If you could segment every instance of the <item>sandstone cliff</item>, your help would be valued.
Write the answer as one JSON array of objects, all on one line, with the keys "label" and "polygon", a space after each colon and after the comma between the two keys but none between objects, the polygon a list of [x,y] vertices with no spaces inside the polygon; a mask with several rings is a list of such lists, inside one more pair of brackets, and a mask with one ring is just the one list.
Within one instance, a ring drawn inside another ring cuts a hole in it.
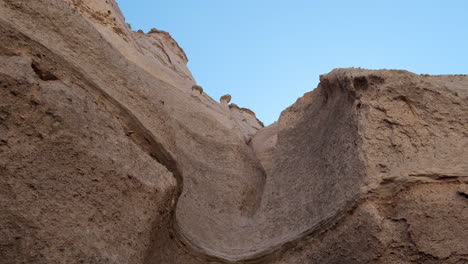
[{"label": "sandstone cliff", "polygon": [[192,87],[196,82],[187,67],[188,57],[167,32],[154,29],[147,33],[131,31],[115,1],[66,0],[0,1],[0,263],[331,263],[464,263],[468,261],[468,185],[468,76],[421,76],[406,71],[386,70],[337,69],[323,76],[317,89],[305,95],[283,112],[277,123],[265,128],[252,111],[235,105],[220,104],[204,93],[192,93]]}]

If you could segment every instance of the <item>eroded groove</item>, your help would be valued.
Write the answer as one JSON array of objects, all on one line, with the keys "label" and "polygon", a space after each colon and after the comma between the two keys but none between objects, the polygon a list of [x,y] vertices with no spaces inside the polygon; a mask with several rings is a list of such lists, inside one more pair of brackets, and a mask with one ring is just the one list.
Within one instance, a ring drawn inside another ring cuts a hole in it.
[{"label": "eroded groove", "polygon": [[[397,180],[387,181],[383,180],[378,188],[371,190],[352,201],[343,207],[344,209],[338,212],[333,216],[312,227],[294,239],[282,243],[278,246],[272,249],[238,261],[231,261],[204,253],[202,249],[192,244],[187,240],[183,238],[179,232],[175,232],[179,246],[186,249],[185,252],[203,263],[250,264],[260,264],[271,263],[280,259],[288,252],[294,249],[302,242],[317,236],[319,236],[335,229],[348,219],[353,217],[355,211],[365,203],[374,202],[385,201],[390,199],[394,199],[400,195],[418,186],[435,184],[442,185],[449,184],[453,185],[462,182],[468,183],[468,179],[454,179],[450,177],[433,179],[428,178],[426,181],[417,180],[415,181],[410,178],[405,178]],[[458,194],[468,199],[467,194],[459,191]]]}]

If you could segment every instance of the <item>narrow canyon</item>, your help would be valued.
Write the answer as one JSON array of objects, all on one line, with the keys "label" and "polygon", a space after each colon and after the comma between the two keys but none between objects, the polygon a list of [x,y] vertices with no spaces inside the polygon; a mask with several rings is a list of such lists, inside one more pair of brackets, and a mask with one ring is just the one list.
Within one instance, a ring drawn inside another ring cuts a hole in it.
[{"label": "narrow canyon", "polygon": [[115,0],[0,0],[0,263],[89,263],[158,264],[248,263],[301,264],[308,263],[468,264],[468,75],[419,75],[403,70],[336,69],[321,76],[319,85],[282,112],[278,121],[265,127],[252,111],[230,102],[230,95],[215,101],[199,87],[187,66],[188,57],[168,32],[154,29],[146,33],[130,29]]}]

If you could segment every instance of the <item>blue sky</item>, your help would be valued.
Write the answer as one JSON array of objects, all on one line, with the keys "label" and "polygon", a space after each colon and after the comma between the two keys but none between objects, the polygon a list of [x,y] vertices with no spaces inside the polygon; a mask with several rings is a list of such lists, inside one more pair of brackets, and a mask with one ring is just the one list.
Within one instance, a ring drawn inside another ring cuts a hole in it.
[{"label": "blue sky", "polygon": [[370,0],[282,0],[197,0],[134,0],[128,1],[118,0],[122,10],[134,30],[142,29],[146,32],[153,27],[170,32],[190,58],[189,67],[198,83],[209,95],[218,100],[221,95],[232,94],[234,104],[252,109],[263,122],[269,124],[277,120],[281,111],[296,101],[296,99],[317,86],[319,76],[335,68],[358,67],[373,69],[405,69],[416,73],[439,74],[468,74],[468,0],[391,0],[384,1]]}]

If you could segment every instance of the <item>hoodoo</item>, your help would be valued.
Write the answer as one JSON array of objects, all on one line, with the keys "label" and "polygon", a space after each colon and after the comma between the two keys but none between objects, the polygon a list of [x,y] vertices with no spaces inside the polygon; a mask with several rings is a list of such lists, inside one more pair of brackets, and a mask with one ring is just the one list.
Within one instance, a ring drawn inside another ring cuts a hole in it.
[{"label": "hoodoo", "polygon": [[228,105],[231,100],[232,96],[231,98],[231,95],[228,94],[226,95],[221,96],[220,101],[221,104],[224,105]]},{"label": "hoodoo", "polygon": [[197,85],[193,85],[192,88],[192,94],[195,95],[199,95],[203,93],[203,88],[201,86]]}]

